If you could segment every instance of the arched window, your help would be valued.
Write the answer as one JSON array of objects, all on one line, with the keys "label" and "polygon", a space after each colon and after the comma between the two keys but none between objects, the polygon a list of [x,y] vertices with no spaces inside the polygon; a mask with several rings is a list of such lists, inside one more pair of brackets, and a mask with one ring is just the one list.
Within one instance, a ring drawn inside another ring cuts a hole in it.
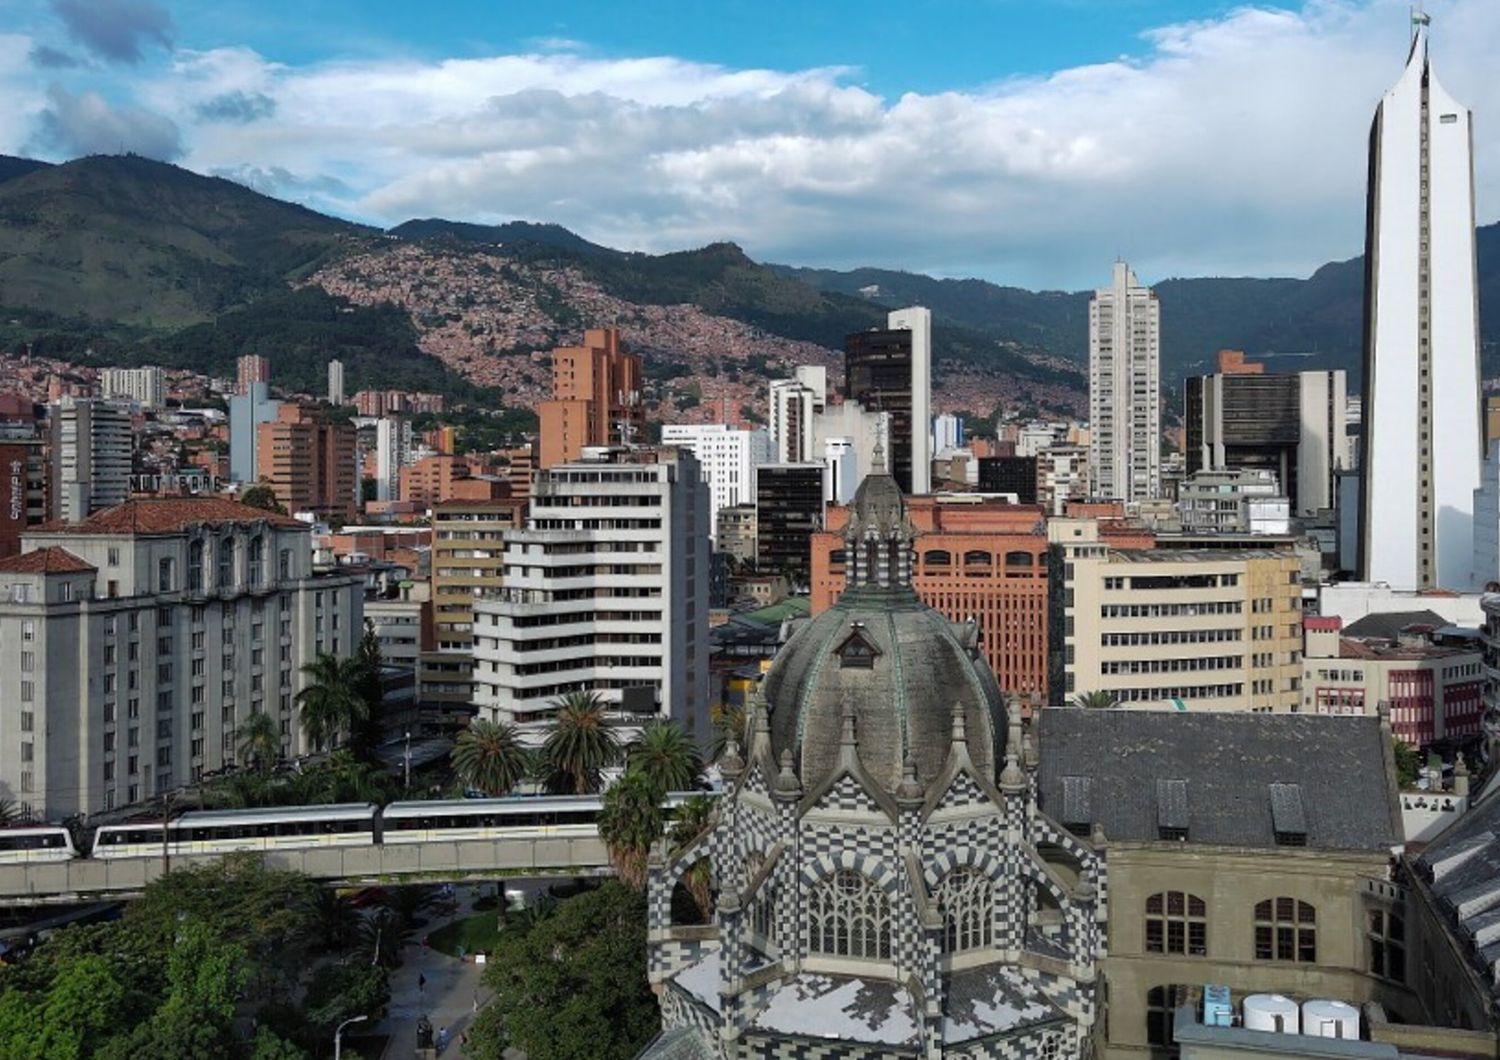
[{"label": "arched window", "polygon": [[1206,906],[1201,898],[1184,892],[1168,891],[1149,896],[1146,901],[1145,948],[1148,953],[1206,956]]},{"label": "arched window", "polygon": [[264,560],[264,542],[262,537],[258,535],[251,539],[248,552],[248,581],[251,586],[260,586],[263,580]]},{"label": "arched window", "polygon": [[1147,1040],[1151,1046],[1165,1047],[1173,1045],[1173,1024],[1176,1009],[1189,1002],[1189,990],[1187,986],[1178,984],[1153,987],[1148,991],[1146,1004]]},{"label": "arched window", "polygon": [[1369,917],[1370,970],[1376,975],[1399,982],[1405,982],[1405,943],[1404,918],[1398,913],[1386,910],[1371,910]]},{"label": "arched window", "polygon": [[868,959],[889,959],[891,952],[890,903],[883,890],[862,874],[849,870],[841,870],[823,879],[810,890],[808,905],[809,950],[815,954]]},{"label": "arched window", "polygon": [[204,542],[200,539],[195,539],[189,544],[188,563],[188,590],[196,592],[202,591],[203,587],[204,568]]},{"label": "arched window", "polygon": [[971,867],[952,870],[939,884],[935,897],[942,914],[944,926],[944,953],[956,953],[992,946],[993,924],[993,884],[989,877]]},{"label": "arched window", "polygon": [[[775,942],[775,887],[773,878],[769,877],[763,881],[750,905],[748,919],[752,935],[756,936],[768,943]],[[746,868],[746,883],[759,874],[764,865],[764,855],[757,852],[750,852],[747,857]]]},{"label": "arched window", "polygon": [[1006,553],[1005,558],[1005,565],[1008,567],[1029,567],[1033,566],[1033,556],[1030,552],[1022,551],[1011,551]]},{"label": "arched window", "polygon": [[231,587],[234,583],[234,540],[230,537],[225,537],[219,542],[218,561],[216,581],[216,588],[221,589]]},{"label": "arched window", "polygon": [[978,550],[972,550],[964,552],[964,567],[980,566],[988,568],[992,565],[993,559],[992,555],[988,551]]},{"label": "arched window", "polygon": [[936,549],[926,550],[923,556],[923,561],[925,565],[929,567],[938,566],[947,566],[951,564],[952,560],[951,553],[946,550]]},{"label": "arched window", "polygon": [[1254,930],[1256,959],[1316,963],[1316,909],[1311,904],[1289,897],[1276,897],[1256,904]]}]

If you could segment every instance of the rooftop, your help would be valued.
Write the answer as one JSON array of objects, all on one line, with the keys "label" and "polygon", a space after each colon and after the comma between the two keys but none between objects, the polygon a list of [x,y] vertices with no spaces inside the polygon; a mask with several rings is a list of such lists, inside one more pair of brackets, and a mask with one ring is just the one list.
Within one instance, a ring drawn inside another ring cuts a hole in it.
[{"label": "rooftop", "polygon": [[55,520],[27,529],[28,534],[130,535],[167,535],[183,532],[188,526],[200,524],[245,523],[264,522],[273,526],[289,529],[308,529],[306,523],[286,515],[219,497],[160,497],[134,499],[96,513],[78,522]]},{"label": "rooftop", "polygon": [[1293,844],[1321,850],[1388,851],[1402,842],[1393,770],[1388,764],[1389,740],[1377,717],[1268,714],[1216,714],[1054,707],[1040,712],[1040,808],[1067,827],[1102,826],[1109,840],[1158,841],[1165,831],[1185,831],[1187,842],[1267,849]]},{"label": "rooftop", "polygon": [[1447,619],[1431,610],[1369,613],[1343,629],[1345,637],[1357,639],[1367,639],[1396,640],[1402,631],[1411,626],[1420,626],[1436,629],[1450,624]]},{"label": "rooftop", "polygon": [[1448,645],[1410,645],[1394,644],[1377,640],[1365,641],[1341,637],[1339,657],[1344,659],[1402,661],[1415,661],[1476,654],[1481,650],[1477,645],[1454,646]]},{"label": "rooftop", "polygon": [[80,573],[97,571],[95,567],[67,550],[59,547],[43,547],[0,560],[0,573],[16,574],[27,573]]},{"label": "rooftop", "polygon": [[1428,845],[1417,862],[1417,870],[1429,880],[1430,889],[1454,929],[1457,942],[1464,948],[1472,964],[1491,983],[1496,962],[1500,960],[1500,798],[1489,794]]},{"label": "rooftop", "polygon": [[1281,559],[1295,556],[1290,552],[1264,548],[1184,549],[1168,548],[1124,549],[1110,551],[1110,560],[1135,563],[1178,562],[1230,562],[1253,559]]}]

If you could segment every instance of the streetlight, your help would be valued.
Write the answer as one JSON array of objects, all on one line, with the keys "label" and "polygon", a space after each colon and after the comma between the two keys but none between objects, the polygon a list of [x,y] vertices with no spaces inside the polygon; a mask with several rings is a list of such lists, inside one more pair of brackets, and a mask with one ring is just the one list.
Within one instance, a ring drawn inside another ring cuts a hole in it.
[{"label": "streetlight", "polygon": [[335,1044],[334,1060],[340,1060],[341,1056],[341,1038],[344,1028],[354,1023],[364,1021],[368,1019],[368,1015],[359,1015],[346,1020],[338,1025],[335,1033],[334,1046]]},{"label": "streetlight", "polygon": [[409,729],[405,731],[405,743],[404,760],[405,774],[404,779],[405,789],[409,791],[410,785],[411,759],[410,739],[411,735]]}]

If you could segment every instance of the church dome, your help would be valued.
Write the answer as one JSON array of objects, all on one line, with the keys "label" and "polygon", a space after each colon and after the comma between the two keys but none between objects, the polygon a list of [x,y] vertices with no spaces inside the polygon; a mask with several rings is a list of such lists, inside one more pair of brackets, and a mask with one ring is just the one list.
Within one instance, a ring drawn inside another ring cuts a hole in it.
[{"label": "church dome", "polygon": [[892,794],[902,782],[905,759],[914,759],[918,781],[925,786],[941,772],[952,744],[956,714],[961,712],[970,760],[983,777],[994,779],[998,744],[1006,730],[1002,694],[991,670],[977,650],[977,631],[971,623],[955,624],[922,602],[910,585],[910,555],[914,535],[898,484],[879,467],[860,484],[844,535],[849,586],[834,606],[803,625],[781,649],[763,684],[774,757],[789,749],[804,791],[812,789],[838,768],[845,709],[852,711],[858,760],[871,779]]}]

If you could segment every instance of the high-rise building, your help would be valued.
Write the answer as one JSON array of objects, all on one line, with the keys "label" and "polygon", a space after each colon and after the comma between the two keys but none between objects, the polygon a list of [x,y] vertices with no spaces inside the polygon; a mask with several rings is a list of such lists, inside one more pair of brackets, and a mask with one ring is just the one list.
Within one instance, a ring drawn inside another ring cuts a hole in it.
[{"label": "high-rise building", "polygon": [[888,459],[891,473],[908,496],[931,492],[931,312],[920,306],[890,312],[886,328],[849,334],[845,341],[846,374],[845,397],[870,410],[890,414]]},{"label": "high-rise building", "polygon": [[257,383],[269,385],[270,364],[267,357],[250,354],[239,357],[236,362],[237,372],[236,394],[247,394],[251,385]]},{"label": "high-rise building", "polygon": [[50,420],[50,497],[53,517],[70,521],[80,520],[95,512],[122,503],[128,496],[132,463],[133,441],[131,416],[123,409],[107,402],[66,398],[52,409]]},{"label": "high-rise building", "polygon": [[268,385],[263,382],[253,382],[243,391],[229,397],[230,456],[229,461],[229,477],[232,482],[251,484],[259,481],[259,457],[258,442],[260,426],[278,419],[281,402],[270,398]]},{"label": "high-rise building", "polygon": [[1179,482],[1177,508],[1182,529],[1191,532],[1268,534],[1285,535],[1290,531],[1290,503],[1282,491],[1274,473],[1267,469],[1236,468],[1231,470],[1199,470]]},{"label": "high-rise building", "polygon": [[352,519],[356,510],[356,436],[352,424],[327,422],[313,409],[285,403],[278,410],[277,419],[259,425],[257,438],[259,479],[271,485],[280,504],[292,513],[310,511],[324,518]]},{"label": "high-rise building", "polygon": [[1090,475],[1095,496],[1127,502],[1158,497],[1161,486],[1160,450],[1159,307],[1155,292],[1140,283],[1124,261],[1115,262],[1111,286],[1097,290],[1089,306]]},{"label": "high-rise building", "polygon": [[754,468],[771,461],[769,433],[761,430],[735,430],[724,424],[667,424],[662,427],[662,445],[683,447],[693,452],[699,464],[704,481],[709,488],[711,517],[721,509],[753,501],[755,495]]},{"label": "high-rise building", "polygon": [[162,368],[149,366],[137,368],[106,368],[101,370],[99,377],[101,397],[106,400],[129,401],[144,409],[160,409],[164,407],[166,394],[165,376]]},{"label": "high-rise building", "polygon": [[77,522],[43,524],[25,534],[25,552],[0,561],[0,693],[15,734],[0,742],[0,786],[44,820],[97,813],[173,789],[236,762],[239,726],[254,713],[268,713],[277,723],[284,757],[314,751],[301,725],[295,696],[310,682],[302,667],[324,652],[343,657],[355,650],[361,631],[362,580],[356,575],[314,575],[308,526],[286,516],[216,498],[154,498],[132,500]]},{"label": "high-rise building", "polygon": [[1245,365],[1237,351],[1221,351],[1220,372],[1187,378],[1185,385],[1186,472],[1238,470],[1269,471],[1282,486],[1296,516],[1307,517],[1335,506],[1334,473],[1352,466],[1346,423],[1346,373],[1342,370],[1272,374],[1244,369],[1260,365]]},{"label": "high-rise building", "polygon": [[556,348],[553,352],[553,398],[540,404],[539,454],[541,467],[578,459],[585,448],[637,442],[645,419],[639,399],[641,372],[640,358],[624,349],[617,329],[587,329],[582,346]]},{"label": "high-rise building", "polygon": [[471,477],[471,470],[461,457],[440,453],[419,458],[399,471],[399,499],[413,503],[423,510],[431,508],[434,504],[453,497],[455,484]]},{"label": "high-rise building", "polygon": [[751,502],[719,509],[715,518],[716,535],[715,546],[718,552],[732,557],[741,565],[753,565],[756,560],[757,538],[757,515],[755,503]]},{"label": "high-rise building", "polygon": [[1028,505],[1036,504],[1038,496],[1038,458],[1034,456],[998,456],[978,458],[978,490],[983,493],[1015,494],[1018,504]]},{"label": "high-rise building", "polygon": [[400,478],[402,470],[410,463],[412,451],[412,432],[410,420],[396,417],[381,417],[376,424],[376,499],[380,501],[396,500],[400,494]]},{"label": "high-rise building", "polygon": [[27,528],[47,519],[47,467],[46,450],[34,419],[8,419],[0,414],[0,559],[20,552],[22,536]]},{"label": "high-rise building", "polygon": [[812,460],[814,450],[814,420],[824,408],[826,391],[815,389],[802,374],[807,366],[799,367],[796,378],[773,380],[769,383],[768,428],[771,441],[771,460],[780,463],[796,463]]},{"label": "high-rise building", "polygon": [[1398,589],[1463,588],[1469,586],[1473,546],[1473,497],[1481,479],[1482,435],[1479,384],[1478,310],[1471,113],[1443,90],[1429,63],[1426,17],[1417,19],[1406,70],[1377,107],[1371,130],[1366,245],[1366,301],[1359,570],[1362,580],[1384,582]]},{"label": "high-rise building", "polygon": [[339,406],[344,405],[346,397],[344,364],[339,359],[333,359],[328,362],[327,399],[330,405]]},{"label": "high-rise building", "polygon": [[541,736],[560,696],[576,691],[595,692],[607,701],[611,725],[628,732],[655,719],[676,719],[702,744],[711,738],[708,710],[708,597],[710,570],[708,493],[692,454],[682,449],[634,450],[592,449],[582,460],[554,466],[538,473],[526,528],[504,532],[504,585],[498,595],[477,600],[474,607],[474,699],[482,716],[523,724]]},{"label": "high-rise building", "polygon": [[809,577],[812,535],[822,527],[825,466],[820,463],[783,464],[762,464],[756,471],[756,565],[761,574],[785,573],[798,583]]},{"label": "high-rise building", "polygon": [[1070,502],[1086,500],[1090,495],[1089,466],[1089,451],[1081,446],[1055,445],[1038,451],[1035,457],[1037,478],[1036,499],[1047,515],[1061,515],[1065,513]]},{"label": "high-rise building", "polygon": [[961,417],[951,413],[945,413],[934,417],[932,433],[932,452],[936,454],[948,449],[960,448],[964,441],[964,423]]}]

